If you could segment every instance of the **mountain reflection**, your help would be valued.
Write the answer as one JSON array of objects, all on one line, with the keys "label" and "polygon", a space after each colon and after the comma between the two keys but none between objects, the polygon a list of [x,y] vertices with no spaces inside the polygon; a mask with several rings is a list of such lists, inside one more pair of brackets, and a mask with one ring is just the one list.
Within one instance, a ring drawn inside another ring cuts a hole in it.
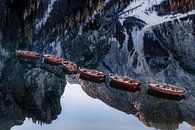
[{"label": "mountain reflection", "polygon": [[159,98],[158,98],[148,95],[143,91],[138,91],[134,93],[110,87],[110,86],[103,83],[99,84],[83,80],[80,80],[80,83],[83,90],[91,97],[99,99],[108,105],[114,108],[124,112],[128,114],[132,114],[136,117],[146,125],[150,127],[153,127],[157,129],[168,130],[177,129],[179,128],[179,124],[185,121],[192,125],[192,126],[195,125],[194,118],[194,113],[195,111],[190,108],[189,108],[184,104],[192,104],[195,100],[195,98],[190,96],[188,98],[178,102],[179,101],[170,100]]},{"label": "mountain reflection", "polygon": [[26,117],[31,118],[33,122],[41,124],[44,123],[48,124],[52,122],[52,120],[56,119],[61,112],[61,108],[60,99],[64,91],[64,88],[66,83],[64,75],[60,76],[52,72],[52,70],[58,70],[51,65],[29,66],[30,64],[25,61],[16,60],[14,65],[9,64],[10,68],[4,71],[5,74],[1,77],[0,87],[1,89],[1,102],[0,106],[1,110],[0,114],[1,118],[0,123],[0,129],[5,130],[11,129],[10,128],[15,125],[22,125]]},{"label": "mountain reflection", "polygon": [[[179,128],[179,125],[184,121],[188,123],[191,127],[195,126],[195,99],[194,76],[195,72],[194,37],[194,14],[186,15],[182,18],[174,19],[164,19],[159,16],[174,17],[172,14],[188,13],[194,9],[195,0],[166,0],[159,3],[155,1],[152,6],[142,11],[142,5],[144,2],[149,3],[153,0],[147,1],[143,0],[51,0],[3,0],[0,3],[0,129],[7,130],[13,126],[23,124],[26,117],[30,118],[33,122],[41,124],[50,124],[61,112],[61,108],[60,99],[65,89],[66,81],[65,74],[60,67],[44,64],[42,60],[33,61],[16,59],[15,49],[33,50],[41,53],[49,53],[57,55],[73,61],[80,66],[99,69],[107,73],[111,73],[130,76],[141,81],[155,80],[160,82],[164,82],[179,86],[185,87],[189,92],[188,96],[184,99],[176,101],[159,98],[147,95],[146,90],[137,91],[134,93],[113,88],[106,84],[97,84],[79,79],[82,88],[89,96],[100,99],[101,101],[114,108],[136,117],[147,126],[166,130]],[[149,19],[152,11],[160,17],[160,22],[153,21],[149,24],[143,17],[139,17],[139,13]],[[119,19],[121,14],[130,14],[134,11],[138,11],[137,16],[129,16]],[[71,82],[78,83],[77,77],[73,76]],[[131,3],[133,3],[133,8],[130,8]],[[140,11],[136,7],[141,7]],[[147,87],[143,86],[144,90]]]}]

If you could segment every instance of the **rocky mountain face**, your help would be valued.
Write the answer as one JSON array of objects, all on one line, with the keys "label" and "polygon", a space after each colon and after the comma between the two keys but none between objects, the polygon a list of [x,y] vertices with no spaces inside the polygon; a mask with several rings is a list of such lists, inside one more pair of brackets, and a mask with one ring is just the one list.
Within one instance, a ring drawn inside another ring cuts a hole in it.
[{"label": "rocky mountain face", "polygon": [[[157,117],[153,117],[146,111],[149,109],[154,110],[162,105],[168,105],[167,109],[174,109],[175,111],[172,116],[174,121],[172,128],[177,128],[179,123],[184,120],[193,125],[194,116],[194,109],[193,102],[195,94],[195,19],[194,0],[152,0],[148,1],[142,0],[79,0],[1,0],[0,5],[0,87],[1,91],[0,94],[2,110],[9,109],[19,114],[16,118],[12,118],[12,113],[5,111],[2,117],[11,117],[8,119],[0,118],[9,122],[7,126],[0,125],[5,129],[17,124],[21,124],[26,116],[45,123],[48,123],[55,119],[60,112],[60,106],[59,101],[64,89],[66,82],[64,74],[58,67],[54,67],[50,65],[46,65],[40,60],[33,62],[17,60],[15,56],[15,50],[20,49],[36,51],[42,53],[50,53],[58,55],[75,62],[80,66],[99,69],[107,73],[112,73],[130,76],[139,80],[144,83],[148,80],[163,82],[183,87],[187,89],[189,93],[188,98],[184,101],[177,103],[169,101],[160,101],[142,94],[131,97],[131,94],[122,94],[126,99],[118,99],[117,96],[121,94],[111,88],[108,90],[93,90],[86,91],[90,96],[98,98],[115,108],[139,116],[140,120],[146,120],[145,124],[150,126],[152,121],[160,121]],[[55,97],[53,103],[57,105],[52,105],[46,100],[50,97]],[[106,100],[99,95],[97,91],[103,91],[106,96]],[[156,122],[152,126],[162,129],[170,129],[165,127],[158,126]],[[151,104],[157,102],[154,106],[145,105],[145,103]],[[88,84],[84,84],[82,88],[87,89]],[[133,106],[138,103],[139,108]],[[124,105],[118,105],[119,101]],[[165,111],[161,110],[159,115]],[[16,105],[15,109],[11,108]],[[125,106],[120,108],[119,106]]]}]

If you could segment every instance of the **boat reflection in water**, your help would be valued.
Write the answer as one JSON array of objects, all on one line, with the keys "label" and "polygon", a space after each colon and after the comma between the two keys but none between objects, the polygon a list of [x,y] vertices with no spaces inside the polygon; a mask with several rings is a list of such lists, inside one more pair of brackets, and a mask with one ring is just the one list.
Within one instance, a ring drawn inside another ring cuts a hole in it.
[{"label": "boat reflection in water", "polygon": [[[23,130],[34,130],[32,129],[43,130],[54,129],[63,130],[64,128],[74,130],[82,128],[86,130],[97,129],[134,129],[138,130],[147,129],[180,129],[182,130],[189,129],[188,125],[181,122],[185,121],[192,125],[194,124],[194,118],[193,114],[195,110],[193,106],[189,107],[185,104],[191,104],[195,99],[190,96],[184,100],[178,101],[156,98],[148,95],[143,90],[134,92],[134,93],[110,87],[105,83],[96,83],[82,80],[77,77],[72,76],[73,78],[78,80],[81,85],[72,84],[67,84],[64,92],[65,81],[64,76],[60,77],[58,76],[63,74],[63,70],[61,74],[56,74],[50,71],[57,69],[57,67],[55,66],[44,64],[37,65],[41,68],[25,68],[23,62],[18,61],[12,68],[12,75],[7,75],[6,77],[10,84],[5,84],[8,82],[4,82],[0,85],[8,85],[9,89],[5,90],[1,100],[2,102],[1,122],[0,124],[2,129]],[[17,71],[13,71],[17,67]],[[16,81],[12,79],[16,77]],[[14,126],[19,125],[21,126]]]},{"label": "boat reflection in water", "polygon": [[[86,94],[79,85],[74,84],[74,85],[67,84],[65,91],[65,92],[62,96],[61,101],[62,111],[58,118],[48,125],[39,126],[39,125],[33,123],[27,119],[25,121],[23,125],[21,126],[17,126],[13,127],[13,130],[17,130],[18,129],[23,130],[27,129],[32,130],[30,129],[44,130],[53,129],[64,130],[64,128],[72,130],[85,129],[85,130],[98,129],[115,129],[113,130],[122,129],[120,128],[125,129],[132,128],[139,129],[141,128],[139,125],[134,125],[137,124],[138,120],[134,118],[135,119],[131,120],[131,116],[128,115],[110,107],[100,101],[101,100],[94,99],[86,95]],[[143,126],[142,127],[143,128],[147,128]]]},{"label": "boat reflection in water", "polygon": [[[62,95],[61,102],[62,109],[61,113],[58,118],[48,125],[40,126],[36,124],[32,124],[32,121],[26,120],[22,126],[13,127],[13,130],[21,129],[19,130],[28,129],[36,129],[41,130],[54,129],[63,130],[64,128],[73,130],[80,129],[90,130],[93,129],[111,129],[115,130],[120,129],[134,129],[138,130],[147,129],[161,129],[165,130],[174,129],[189,130],[188,124],[184,122],[184,116],[182,116],[182,111],[179,107],[178,102],[173,101],[169,100],[159,99],[143,94],[140,92],[133,93],[112,88],[111,88],[103,83],[101,84],[91,82],[83,80],[80,80],[81,86],[76,84],[67,84],[64,94]],[[141,96],[137,95],[141,94]]]},{"label": "boat reflection in water", "polygon": [[[194,72],[194,52],[190,49],[193,45],[193,30],[191,29],[194,25],[193,15],[180,20],[175,23],[172,20],[159,25],[154,26],[148,30],[142,29],[146,24],[143,20],[135,17],[128,17],[121,25],[120,21],[117,17],[119,12],[129,5],[129,2],[133,0],[109,1],[109,4],[105,4],[105,0],[68,1],[64,0],[54,0],[50,1],[36,0],[30,0],[35,2],[12,0],[6,1],[0,3],[0,9],[2,6],[0,25],[0,113],[0,130],[7,130],[11,129],[15,130],[54,129],[61,130],[68,129],[73,130],[82,128],[86,130],[97,129],[134,129],[138,130],[149,129],[162,129],[166,130],[175,129],[179,129],[183,130],[195,127],[195,100],[194,77],[188,72]],[[123,75],[131,75],[137,79],[147,81],[150,76],[155,77],[155,80],[186,86],[192,92],[186,98],[178,101],[165,99],[151,96],[143,89],[134,93],[113,88],[108,85],[103,83],[99,84],[82,80],[78,80],[81,86],[68,84],[64,93],[64,88],[66,83],[64,73],[61,68],[36,61],[34,63],[21,60],[16,60],[14,55],[15,49],[20,49],[36,51],[40,53],[56,54],[87,68],[96,68],[98,67],[111,73]],[[194,9],[194,0],[189,0],[183,3],[177,0],[168,0],[153,8],[161,15],[169,15],[173,12],[187,12]],[[173,40],[171,45],[170,41],[173,37],[177,39]],[[143,11],[149,13],[150,9]]]},{"label": "boat reflection in water", "polygon": [[[4,71],[1,83],[1,97],[0,128],[7,130],[12,128],[14,130],[32,129],[42,130],[55,129],[62,130],[63,128],[74,130],[82,128],[86,130],[97,129],[134,129],[138,130],[147,129],[163,129],[167,130],[172,129],[179,129],[184,130],[189,128],[184,121],[188,123],[192,126],[195,124],[194,119],[194,97],[190,95],[181,101],[169,100],[155,97],[148,95],[146,91],[142,89],[140,91],[132,92],[117,89],[109,86],[108,83],[96,83],[80,79],[76,76],[67,76],[68,82],[72,77],[72,83],[82,84],[81,85],[69,84],[65,87],[66,83],[65,74],[62,68],[41,62],[32,65],[25,61],[21,61],[13,58],[10,62],[16,64],[10,64],[10,68]],[[140,88],[147,88],[143,84]]]},{"label": "boat reflection in water", "polygon": [[[134,93],[126,91],[113,88],[104,84],[98,84],[82,80],[80,80],[81,86],[84,91],[91,97],[99,99],[108,105],[114,108],[124,112],[128,114],[131,114],[138,118],[138,119],[143,122],[143,124],[139,126],[141,126],[144,124],[147,126],[152,127],[156,129],[167,129],[165,130],[174,129],[190,129],[183,122],[185,121],[192,125],[194,125],[195,123],[193,120],[194,116],[193,114],[194,112],[195,111],[188,107],[184,104],[193,104],[194,100],[195,100],[194,97],[190,96],[180,101],[171,100],[160,98],[154,97],[146,94],[148,93],[143,91],[145,90],[137,91]],[[191,117],[190,115],[191,112]]]}]

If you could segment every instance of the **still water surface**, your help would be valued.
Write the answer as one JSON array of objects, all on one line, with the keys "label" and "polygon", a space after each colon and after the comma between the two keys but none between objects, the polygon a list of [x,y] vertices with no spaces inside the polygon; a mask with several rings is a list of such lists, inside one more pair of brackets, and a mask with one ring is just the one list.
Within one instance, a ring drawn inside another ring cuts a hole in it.
[{"label": "still water surface", "polygon": [[[61,113],[56,120],[55,120],[50,124],[46,125],[46,124],[41,125],[39,124],[34,124],[30,119],[26,118],[23,125],[19,126],[15,126],[11,129],[14,130],[48,130],[64,130],[65,128],[69,130],[102,130],[106,130],[110,129],[115,130],[125,130],[129,129],[140,130],[153,130],[154,128],[147,127],[134,116],[133,115],[129,115],[125,113],[115,109],[107,105],[98,99],[96,99],[92,98],[85,93],[82,89],[80,85],[74,84],[70,84],[68,83],[65,89],[64,93],[61,98],[61,103],[62,109]],[[184,122],[180,125],[178,130],[191,130],[187,123],[185,122]]]},{"label": "still water surface", "polygon": [[[43,5],[35,10],[30,10],[34,5],[33,0],[23,2],[15,0],[9,1],[4,0],[5,1],[0,3],[0,99],[2,102],[0,110],[0,130],[2,130],[5,124],[7,130],[12,127],[12,130],[62,130],[66,129],[71,130],[82,130],[133,129],[137,130],[150,129],[154,129],[173,130],[178,128],[181,130],[187,130],[195,126],[195,99],[194,52],[192,48],[194,47],[194,4],[191,0],[184,2],[171,0],[162,2],[154,0],[122,0],[118,1],[92,0],[79,1],[69,0],[37,0],[36,5]],[[140,92],[132,93],[118,90],[104,84],[97,84],[80,81],[81,85],[75,84],[67,84],[64,92],[64,74],[60,68],[45,64],[41,58],[35,63],[21,61],[15,58],[15,49],[29,50],[44,53],[54,54],[75,62],[80,66],[91,68],[99,68],[104,72],[130,76],[141,81],[149,81],[149,80],[168,83],[186,88],[189,94],[185,99],[178,101],[161,98],[157,98],[146,94],[146,85]],[[179,19],[180,12],[184,12],[183,19]],[[41,125],[33,122],[37,122],[50,123]],[[134,7],[133,11],[126,11]],[[173,8],[176,12],[172,15]],[[15,124],[20,124],[20,126],[15,126]]]}]

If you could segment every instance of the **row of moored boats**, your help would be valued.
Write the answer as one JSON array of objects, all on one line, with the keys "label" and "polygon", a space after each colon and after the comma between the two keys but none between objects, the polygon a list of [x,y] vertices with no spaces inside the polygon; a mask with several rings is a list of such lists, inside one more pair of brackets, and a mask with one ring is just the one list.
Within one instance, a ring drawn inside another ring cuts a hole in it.
[{"label": "row of moored boats", "polygon": [[[55,55],[49,54],[43,54],[45,64],[46,63],[47,63],[55,65],[62,65],[65,72],[69,74],[75,74],[79,73],[81,78],[89,80],[100,83],[106,81],[106,74],[100,71],[95,70],[93,69],[89,69],[81,67],[78,68],[76,64],[74,62],[67,60]],[[187,91],[183,88],[163,83],[158,83],[149,81],[147,82],[149,90],[154,90],[163,94],[166,94],[176,96],[185,96],[186,92]],[[124,76],[120,76],[112,74],[109,74],[110,84],[116,86],[124,88],[129,89],[135,90],[140,89],[140,81],[134,79],[129,77]],[[38,59],[40,56],[40,54],[36,52],[26,51],[20,50],[16,50],[16,55],[21,58],[28,59]]]}]

